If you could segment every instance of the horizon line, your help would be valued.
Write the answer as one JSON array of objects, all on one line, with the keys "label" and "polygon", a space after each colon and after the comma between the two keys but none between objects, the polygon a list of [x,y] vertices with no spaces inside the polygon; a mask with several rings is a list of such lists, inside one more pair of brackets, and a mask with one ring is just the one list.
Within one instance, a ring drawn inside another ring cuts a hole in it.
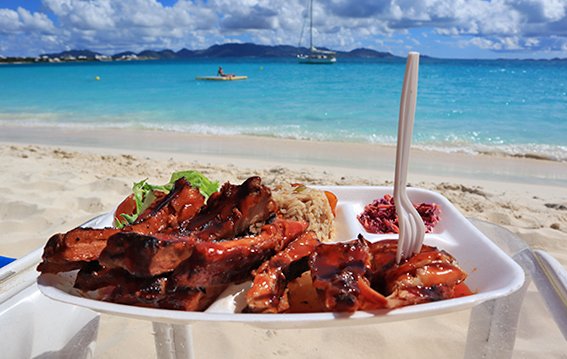
[{"label": "horizon line", "polygon": [[[43,56],[55,55],[66,52],[79,51],[86,51],[96,53],[105,56],[113,57],[118,54],[130,52],[137,55],[146,51],[160,52],[167,51],[171,51],[176,54],[183,50],[194,51],[192,52],[205,51],[215,46],[238,45],[251,45],[263,47],[289,47],[297,49],[309,49],[306,47],[302,47],[288,44],[270,45],[259,44],[251,42],[227,42],[222,44],[217,43],[210,45],[206,48],[196,49],[190,49],[186,47],[182,47],[177,50],[170,48],[160,48],[162,49],[148,48],[144,49],[137,52],[132,50],[123,50],[115,52],[111,54],[101,52],[87,48],[79,49],[77,48],[48,53],[48,52],[40,53],[34,56],[0,55],[0,58],[5,58],[28,59],[37,58]],[[420,57],[438,60],[472,60],[495,61],[509,60],[510,61],[565,61],[567,58],[558,57],[548,58],[508,58],[504,57],[486,58],[481,57],[477,58],[439,57],[431,56],[424,53],[420,53]],[[402,55],[397,55],[387,51],[378,50],[368,47],[359,47],[349,50],[336,50],[321,46],[320,49],[330,50],[335,52],[348,54],[356,50],[368,50],[383,54],[386,54],[396,58],[405,59],[406,57]],[[233,56],[236,57],[263,57],[282,58],[282,56]]]}]

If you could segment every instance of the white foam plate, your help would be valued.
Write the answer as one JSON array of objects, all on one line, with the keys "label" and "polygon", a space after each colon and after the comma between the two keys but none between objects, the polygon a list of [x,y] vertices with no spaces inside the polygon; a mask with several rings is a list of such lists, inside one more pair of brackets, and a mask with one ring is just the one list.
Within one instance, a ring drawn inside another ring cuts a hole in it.
[{"label": "white foam plate", "polygon": [[[95,311],[146,320],[176,324],[188,324],[199,321],[214,321],[246,323],[257,326],[275,328],[306,327],[316,327],[363,324],[411,319],[465,309],[489,300],[509,295],[520,288],[524,281],[524,273],[521,267],[478,230],[444,197],[438,193],[422,189],[408,188],[408,194],[413,203],[438,203],[441,208],[441,219],[432,232],[426,235],[424,243],[444,249],[455,257],[460,265],[469,275],[465,282],[474,294],[469,296],[429,303],[408,306],[393,310],[359,311],[350,315],[338,313],[274,314],[250,314],[238,313],[243,306],[243,295],[250,283],[229,287],[213,305],[204,312],[188,312],[160,309],[147,308],[111,303],[85,298],[73,289],[74,274],[41,275],[38,280],[39,288],[46,296],[59,301],[89,308]],[[371,241],[396,238],[394,234],[379,235],[367,233],[355,217],[363,210],[365,205],[387,193],[392,193],[392,187],[330,186],[317,188],[333,191],[339,199],[336,218],[337,240],[345,240],[354,239],[360,232]],[[112,214],[107,214],[94,219],[85,225],[101,227],[112,225]]]}]

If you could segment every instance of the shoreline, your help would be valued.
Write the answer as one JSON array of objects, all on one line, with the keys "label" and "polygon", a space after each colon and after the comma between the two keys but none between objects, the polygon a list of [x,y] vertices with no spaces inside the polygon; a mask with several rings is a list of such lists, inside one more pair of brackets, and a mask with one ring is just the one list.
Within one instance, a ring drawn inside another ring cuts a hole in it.
[{"label": "shoreline", "polygon": [[[228,137],[243,137],[324,143],[382,146],[387,147],[396,147],[395,138],[388,138],[381,142],[373,142],[357,137],[344,140],[333,138],[304,138],[292,136],[283,136],[272,133],[242,133],[238,130],[234,132],[230,130],[225,131],[213,128],[203,131],[199,130],[195,132],[189,128],[184,128],[151,126],[147,123],[141,123],[137,126],[117,126],[107,123],[102,126],[93,125],[93,122],[69,125],[64,123],[48,125],[37,123],[33,121],[28,122],[30,114],[23,113],[17,114],[6,114],[0,113],[0,129],[4,128],[18,132],[23,129],[30,131],[44,131],[67,130],[80,132],[85,131],[89,132],[104,131],[122,131],[160,133],[168,133],[191,136]],[[493,145],[477,143],[465,143],[460,145],[427,143],[414,142],[411,148],[427,152],[449,154],[462,154],[472,156],[485,156],[503,158],[510,158],[531,159],[563,163],[567,163],[567,146],[542,144],[523,144]],[[122,122],[124,118],[120,117],[114,120],[118,123]],[[42,115],[49,119],[51,115],[47,113]],[[15,126],[12,122],[18,122]]]},{"label": "shoreline", "polygon": [[[386,145],[344,142],[317,141],[242,135],[211,135],[137,129],[92,129],[88,130],[71,128],[42,127],[1,126],[0,143],[7,144],[61,146],[119,151],[153,152],[177,157],[183,155],[204,158],[224,157],[236,163],[241,163],[250,159],[268,163],[280,162],[297,166],[310,166],[342,168],[364,172],[368,175],[375,174],[383,174],[393,177],[396,150],[395,145]],[[416,148],[412,148],[409,169],[409,180],[439,178],[455,178],[467,180],[480,180],[563,187],[567,186],[567,163],[538,158],[503,156],[492,154],[449,153]]]}]

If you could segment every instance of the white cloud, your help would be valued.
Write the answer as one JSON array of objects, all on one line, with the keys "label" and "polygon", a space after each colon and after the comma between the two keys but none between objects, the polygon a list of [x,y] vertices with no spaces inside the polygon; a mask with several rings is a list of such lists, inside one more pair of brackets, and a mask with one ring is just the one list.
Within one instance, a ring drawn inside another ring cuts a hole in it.
[{"label": "white cloud", "polygon": [[89,2],[73,0],[44,0],[44,5],[55,14],[61,24],[68,28],[76,30],[104,30],[113,27],[113,10],[110,2],[98,1]]},{"label": "white cloud", "polygon": [[[40,49],[88,48],[106,53],[127,50],[137,51],[148,48],[203,48],[215,43],[245,39],[264,44],[297,44],[306,11],[306,0],[179,0],[172,6],[165,6],[156,0],[109,1],[105,0],[42,0],[45,13],[31,12],[22,8],[16,10],[0,9],[0,33],[8,35],[0,37],[0,47],[5,51],[35,53]],[[563,52],[567,41],[567,0],[331,0],[315,2],[314,13],[316,43],[321,46],[346,50],[361,46],[370,46],[394,35],[407,34],[409,29],[424,28],[451,39],[460,39],[459,43],[493,51],[537,51]]]},{"label": "white cloud", "polygon": [[0,9],[0,33],[8,34],[12,33],[16,33],[16,32],[21,30],[21,23],[17,12],[12,10],[6,9]]},{"label": "white cloud", "polygon": [[218,17],[211,8],[199,2],[195,3],[190,1],[181,0],[171,7],[167,7],[154,0],[142,0],[116,1],[94,0],[87,2],[79,0],[43,0],[44,5],[57,17],[62,29],[61,37],[73,47],[85,47],[105,52],[128,50],[138,51],[147,48],[182,47],[202,42],[197,34],[201,31],[209,31],[211,37],[215,36],[214,25],[218,21]]},{"label": "white cloud", "polygon": [[509,5],[522,13],[528,22],[553,22],[562,19],[566,14],[567,8],[565,0],[517,0],[513,1],[509,1]]},{"label": "white cloud", "polygon": [[468,41],[464,41],[460,44],[463,46],[473,45],[478,47],[484,49],[498,50],[501,49],[500,45],[491,40],[483,38],[474,38]]},{"label": "white cloud", "polygon": [[[16,10],[6,9],[0,9],[0,48],[2,52],[8,55],[16,54],[33,55],[37,54],[46,44],[52,45],[59,40],[53,38],[57,30],[53,23],[45,14],[37,12],[33,13],[19,6]],[[59,47],[60,43],[55,46]]]},{"label": "white cloud", "polygon": [[11,34],[19,32],[25,32],[45,34],[52,33],[55,29],[54,25],[44,13],[32,13],[22,7],[18,7],[17,10],[4,9],[0,9],[0,33]]},{"label": "white cloud", "polygon": [[536,38],[525,38],[524,41],[526,47],[535,47],[539,45],[540,44],[540,40]]}]

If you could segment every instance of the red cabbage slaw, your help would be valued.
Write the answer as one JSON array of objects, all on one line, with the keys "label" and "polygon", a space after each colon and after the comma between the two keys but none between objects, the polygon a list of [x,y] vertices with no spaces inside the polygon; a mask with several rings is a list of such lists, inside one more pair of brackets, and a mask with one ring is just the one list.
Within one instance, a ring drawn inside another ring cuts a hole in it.
[{"label": "red cabbage slaw", "polygon": [[[387,193],[383,198],[376,199],[371,203],[366,205],[362,213],[357,216],[357,218],[367,232],[376,234],[399,233],[398,219],[393,197]],[[439,216],[441,211],[439,205],[435,203],[422,203],[414,206],[421,217],[425,225],[428,234],[440,220]]]}]

